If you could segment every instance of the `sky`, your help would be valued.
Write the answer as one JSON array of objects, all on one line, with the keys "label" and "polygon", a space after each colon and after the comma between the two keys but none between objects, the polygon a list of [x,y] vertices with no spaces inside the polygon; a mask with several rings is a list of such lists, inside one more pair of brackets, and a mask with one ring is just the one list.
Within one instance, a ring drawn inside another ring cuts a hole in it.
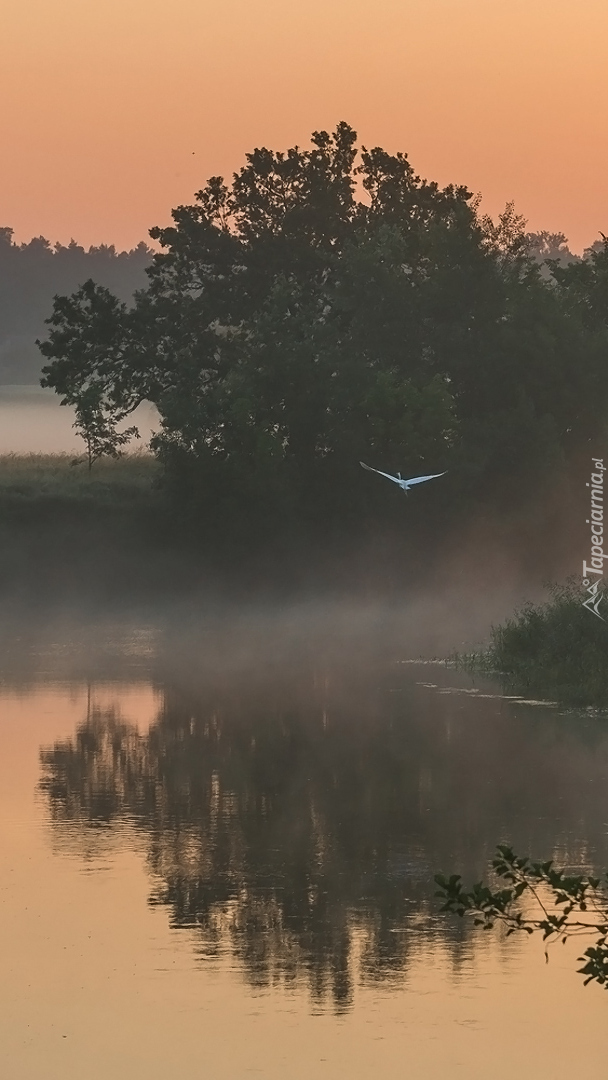
[{"label": "sky", "polygon": [[0,225],[11,226],[19,243],[41,234],[53,241],[132,247],[146,237],[150,226],[169,223],[171,207],[190,201],[211,174],[230,175],[253,147],[307,146],[312,129],[332,129],[342,119],[353,125],[365,145],[405,151],[418,174],[441,183],[462,183],[483,196],[482,208],[495,216],[512,199],[532,230],[564,231],[577,252],[608,231],[608,144],[605,135],[608,95],[605,43],[608,39],[608,0],[272,0],[1,0],[0,123]]}]

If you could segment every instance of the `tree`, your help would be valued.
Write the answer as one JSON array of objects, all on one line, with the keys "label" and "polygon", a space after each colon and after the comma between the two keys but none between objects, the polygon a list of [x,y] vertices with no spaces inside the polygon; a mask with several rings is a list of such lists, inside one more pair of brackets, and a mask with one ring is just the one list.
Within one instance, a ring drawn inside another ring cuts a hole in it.
[{"label": "tree", "polygon": [[112,413],[104,405],[103,397],[104,393],[103,386],[92,381],[80,394],[75,404],[76,420],[73,426],[85,441],[88,470],[90,472],[95,461],[104,455],[116,458],[121,455],[123,447],[133,438],[140,438],[137,426],[132,426],[122,431],[117,431],[117,425],[126,417],[124,411],[117,410]]},{"label": "tree", "polygon": [[602,235],[602,241],[598,241],[585,253],[587,257],[583,260],[563,267],[555,267],[554,275],[564,299],[570,304],[572,312],[578,314],[587,326],[604,332],[608,326],[608,237]]},{"label": "tree", "polygon": [[[440,890],[435,894],[445,902],[441,910],[463,917],[471,915],[475,925],[487,930],[498,924],[505,926],[507,936],[517,932],[529,934],[540,933],[547,945],[558,942],[564,943],[571,937],[594,937],[594,941],[579,959],[583,965],[578,972],[585,976],[585,985],[594,980],[608,990],[608,872],[601,878],[583,875],[573,875],[555,867],[552,860],[541,863],[517,856],[509,846],[499,845],[491,866],[497,878],[507,884],[504,888],[494,889],[480,882],[467,892],[459,875],[446,876],[439,874],[434,878]],[[523,907],[523,901],[532,901],[532,912]]]},{"label": "tree", "polygon": [[[561,232],[553,233],[545,230],[536,233],[532,232],[526,234],[527,253],[540,264],[547,264],[554,261],[562,265],[579,262],[580,258],[571,252],[568,246],[568,240],[565,234]],[[550,266],[547,267],[546,273],[550,274]]]},{"label": "tree", "polygon": [[[454,506],[472,498],[522,498],[576,445],[600,430],[608,398],[608,332],[591,327],[574,295],[574,278],[545,280],[526,250],[525,224],[510,205],[496,224],[481,216],[469,191],[452,185],[442,188],[417,176],[405,154],[357,147],[354,129],[341,122],[333,133],[313,132],[311,149],[254,150],[229,184],[214,176],[189,205],[173,210],[173,226],[150,230],[161,247],[148,271],[149,284],[130,309],[92,281],[70,297],[57,297],[43,350],[45,383],[76,404],[92,379],[103,386],[101,409],[131,411],[143,398],[156,405],[162,422],[152,445],[188,506],[201,505],[217,521],[236,512],[239,521],[266,521],[273,529],[294,519],[346,523],[390,517],[397,505],[362,485],[357,460],[370,457],[393,469],[451,469]],[[430,507],[438,494],[421,495]]]},{"label": "tree", "polygon": [[127,306],[115,299],[108,290],[89,280],[73,296],[56,298],[54,317],[62,329],[55,337],[56,345],[62,352],[63,359],[54,380],[43,377],[42,386],[54,385],[63,394],[61,404],[74,406],[76,415],[75,428],[86,444],[88,468],[101,456],[117,457],[132,438],[140,438],[137,426],[131,426],[120,432],[116,429],[142,400],[127,392],[111,375],[120,362],[122,320]]}]

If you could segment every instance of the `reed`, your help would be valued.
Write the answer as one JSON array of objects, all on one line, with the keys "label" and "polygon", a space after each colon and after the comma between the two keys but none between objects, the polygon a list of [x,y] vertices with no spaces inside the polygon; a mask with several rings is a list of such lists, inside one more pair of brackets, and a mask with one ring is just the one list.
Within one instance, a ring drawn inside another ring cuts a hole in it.
[{"label": "reed", "polygon": [[509,689],[519,693],[556,699],[568,704],[603,707],[608,706],[608,598],[605,602],[605,618],[598,617],[582,605],[587,594],[575,580],[569,580],[564,584],[555,584],[549,587],[549,599],[541,605],[527,604],[503,624],[492,629],[488,649],[459,657],[458,662],[467,669],[479,672],[497,674]]}]

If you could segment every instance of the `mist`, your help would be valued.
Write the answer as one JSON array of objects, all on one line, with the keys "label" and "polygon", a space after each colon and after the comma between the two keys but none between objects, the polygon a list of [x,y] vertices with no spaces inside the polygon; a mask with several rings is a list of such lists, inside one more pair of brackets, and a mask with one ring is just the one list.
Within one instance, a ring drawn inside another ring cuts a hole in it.
[{"label": "mist", "polygon": [[[571,949],[552,970],[519,939],[478,934],[474,921],[457,920],[437,903],[436,874],[485,879],[497,842],[584,874],[601,869],[608,858],[606,784],[608,749],[601,681],[583,653],[588,639],[603,671],[606,641],[590,622],[575,641],[569,611],[592,620],[574,589],[561,607],[551,586],[576,578],[602,515],[602,475],[589,510],[589,454],[601,461],[608,396],[605,296],[608,241],[574,256],[563,233],[530,233],[512,204],[493,222],[463,185],[426,183],[403,153],[359,146],[356,130],[344,121],[286,152],[255,148],[229,182],[217,176],[173,213],[172,227],[150,229],[158,250],[13,243],[11,229],[0,230],[0,850],[7,877],[2,925],[10,991],[0,1018],[21,1009],[15,1029],[27,1049],[38,1039],[44,1064],[61,1034],[81,1076],[109,1063],[108,1036],[122,1029],[119,1080],[206,1068],[229,1080],[257,1068],[266,1078],[403,1076],[403,1058],[416,1076],[513,1076],[523,1058],[539,1075],[583,1058],[559,1037],[592,1015],[567,982],[578,977]],[[493,642],[508,637],[523,671],[491,663]],[[539,641],[548,655],[546,683],[533,681]],[[398,474],[419,479],[408,493],[389,481]],[[298,1052],[294,1032],[307,1030],[306,1047]]]},{"label": "mist", "polygon": [[[33,384],[18,385],[0,385],[0,454],[70,454],[80,457],[83,453],[83,442],[74,430],[75,412],[71,406],[61,406],[58,396],[50,389]],[[132,421],[140,430],[141,444],[134,440],[131,450],[148,443],[158,418],[155,408],[145,403],[137,408],[132,415]]]}]

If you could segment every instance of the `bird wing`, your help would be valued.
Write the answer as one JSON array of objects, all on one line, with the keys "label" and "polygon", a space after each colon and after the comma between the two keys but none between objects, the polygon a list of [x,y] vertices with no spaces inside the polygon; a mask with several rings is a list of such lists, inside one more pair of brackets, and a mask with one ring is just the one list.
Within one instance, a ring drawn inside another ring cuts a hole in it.
[{"label": "bird wing", "polygon": [[365,469],[376,473],[390,479],[398,484],[403,483],[398,478],[386,473],[376,469],[372,468],[361,461],[360,460],[360,465]]},{"label": "bird wing", "polygon": [[405,482],[408,486],[416,484],[430,480],[444,475],[447,473],[443,472],[440,474],[435,474],[413,478],[406,480]]}]

